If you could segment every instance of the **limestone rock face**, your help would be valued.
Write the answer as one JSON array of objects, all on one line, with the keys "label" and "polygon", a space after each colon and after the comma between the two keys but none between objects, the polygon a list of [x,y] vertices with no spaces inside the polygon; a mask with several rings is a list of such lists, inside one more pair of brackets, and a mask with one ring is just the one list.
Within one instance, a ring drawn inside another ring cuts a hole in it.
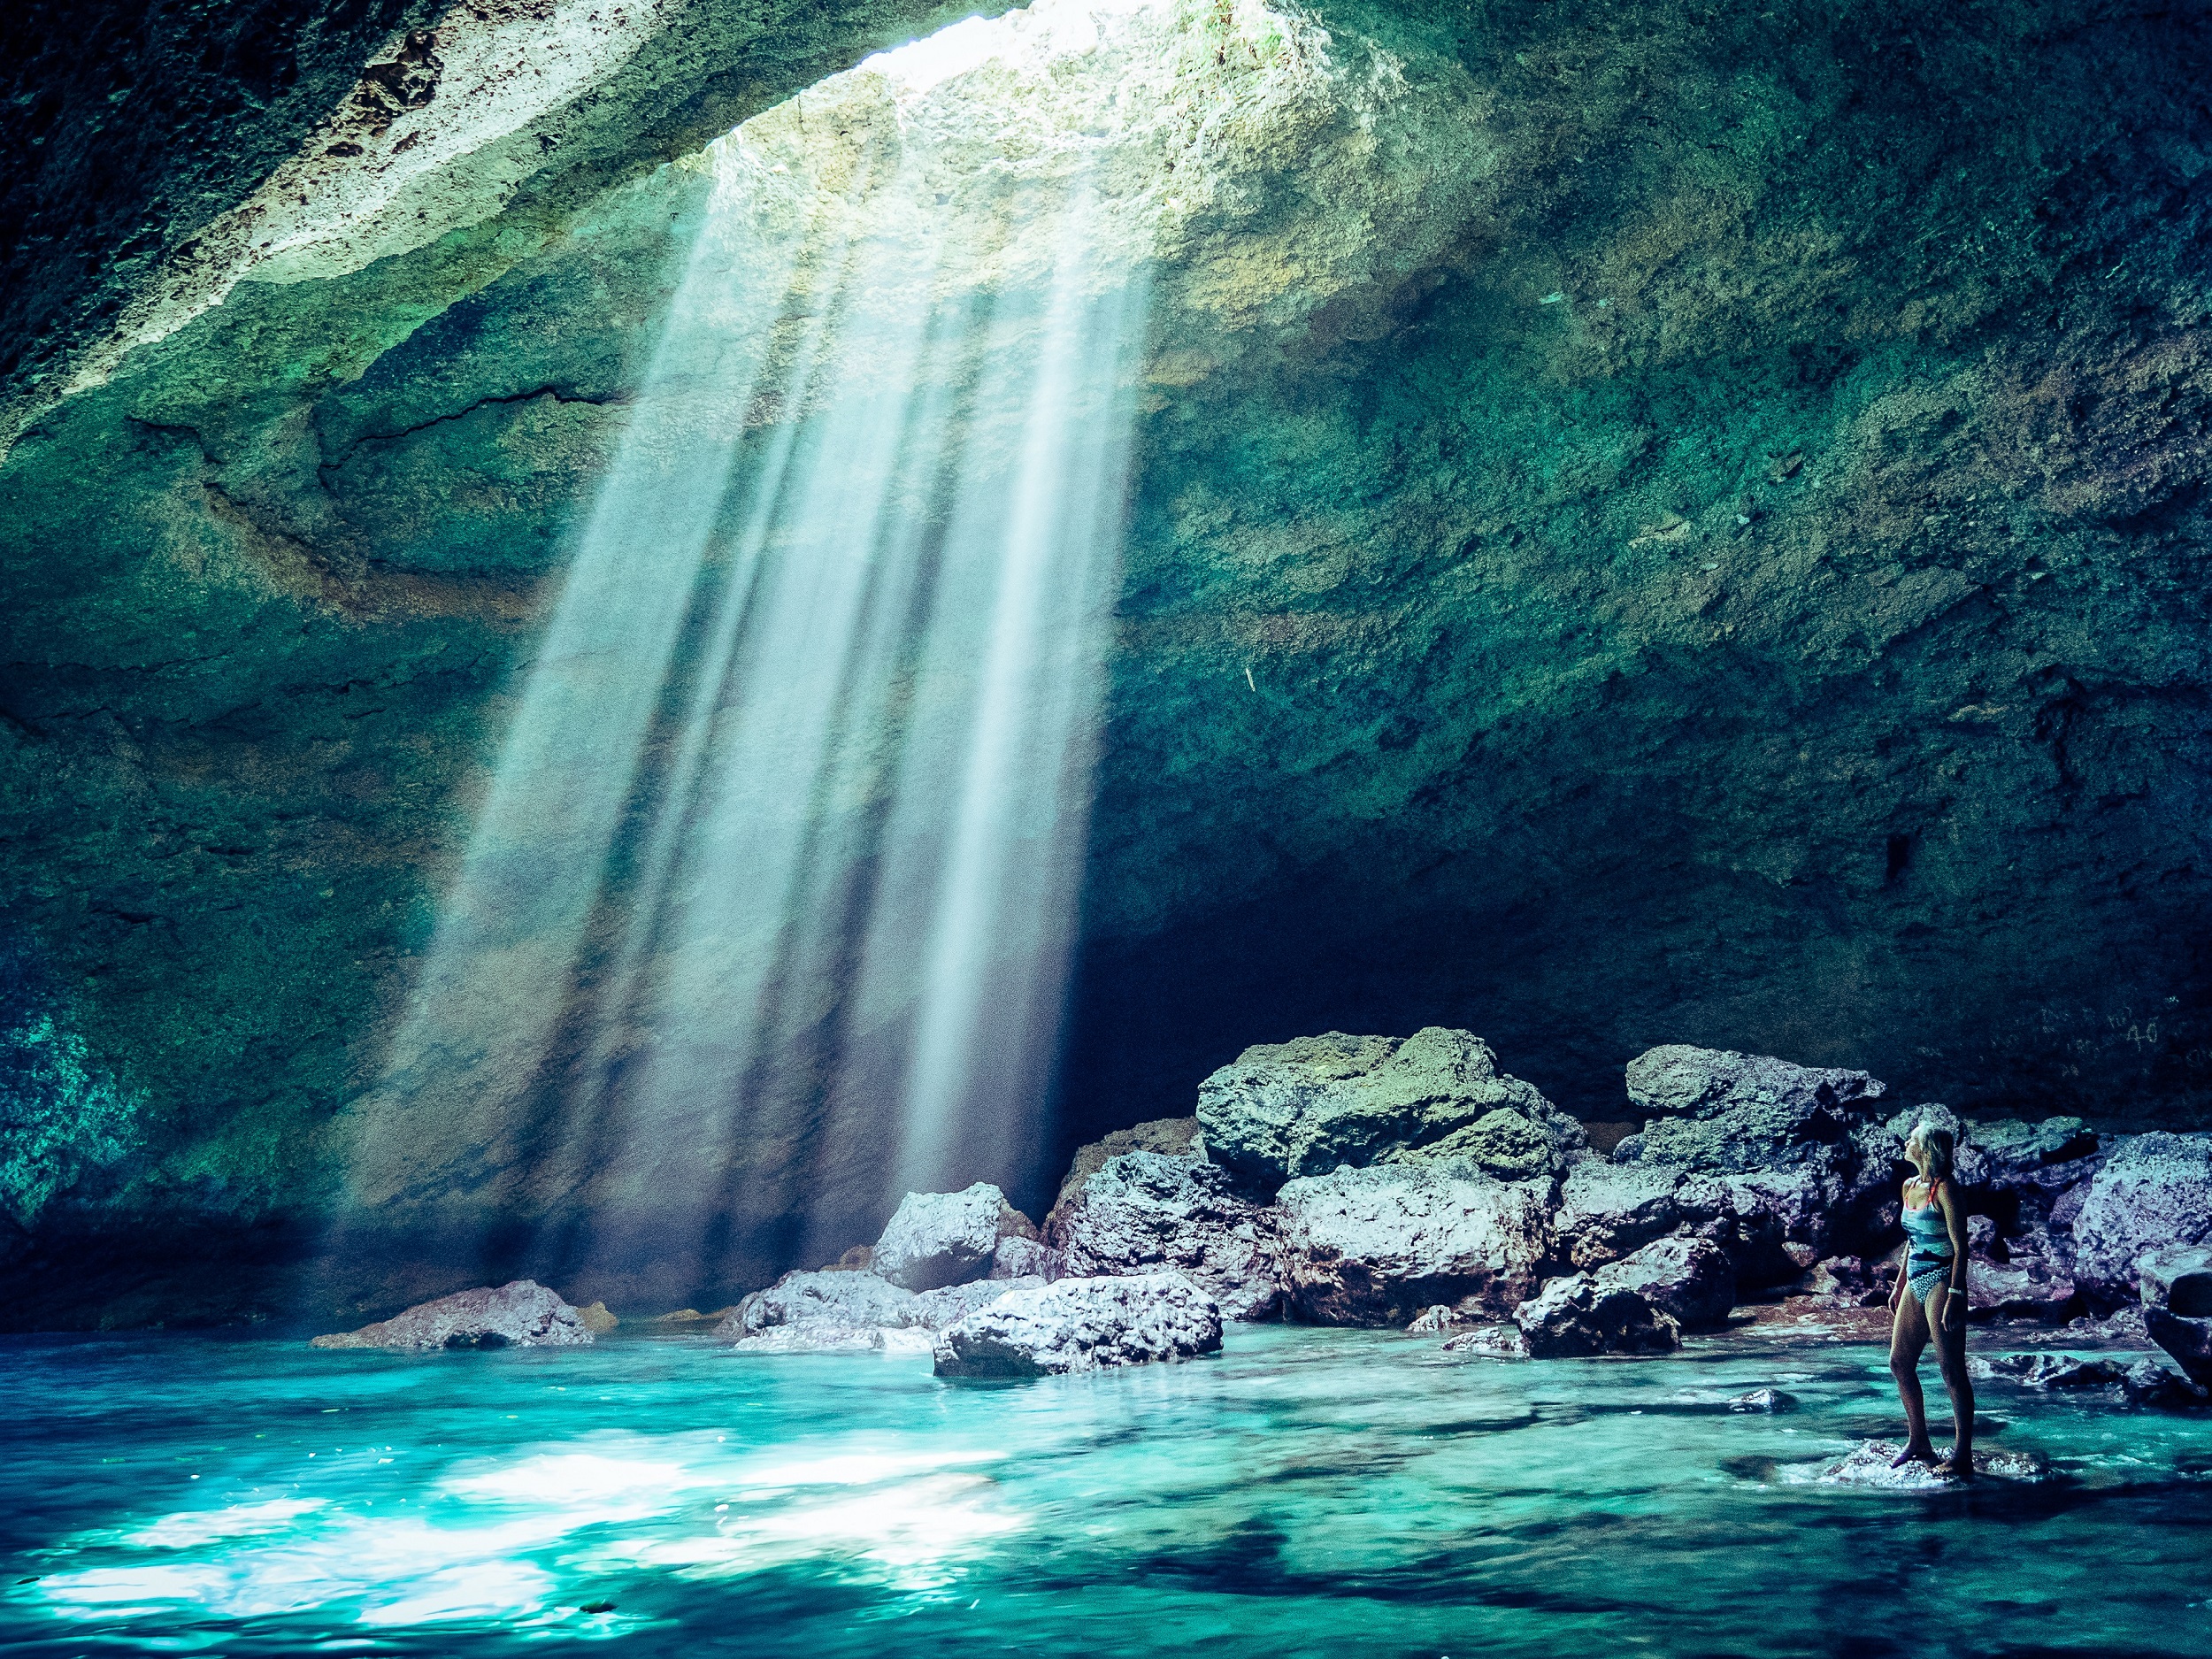
[{"label": "limestone rock face", "polygon": [[1576,1164],[1561,1184],[1561,1202],[1554,1224],[1562,1254],[1577,1268],[1594,1267],[1616,1259],[1673,1230],[1685,1217],[1685,1206],[1677,1197],[1686,1179],[1682,1170],[1664,1164],[1618,1164],[1593,1160]]},{"label": "limestone rock face", "polygon": [[724,1340],[742,1340],[784,1325],[815,1324],[863,1330],[910,1324],[918,1301],[914,1294],[868,1272],[823,1271],[787,1274],[773,1286],[743,1298],[714,1333]]},{"label": "limestone rock face", "polygon": [[517,1347],[567,1347],[590,1344],[595,1332],[582,1313],[547,1287],[525,1279],[495,1288],[470,1289],[411,1308],[391,1318],[349,1333],[318,1336],[310,1346],[324,1349],[378,1348],[396,1351]]},{"label": "limestone rock face", "polygon": [[1400,1326],[1434,1304],[1507,1314],[1532,1291],[1553,1244],[1548,1220],[1555,1190],[1549,1181],[1501,1181],[1471,1164],[1403,1164],[1334,1171],[1288,1182],[1278,1194],[1289,1298],[1296,1317],[1322,1325]]},{"label": "limestone rock face", "polygon": [[1279,1311],[1285,1294],[1276,1214],[1238,1189],[1230,1172],[1202,1158],[1133,1150],[1109,1159],[1056,1209],[1049,1240],[1062,1273],[1073,1278],[1177,1271],[1213,1296],[1227,1317],[1249,1320],[1270,1317]]},{"label": "limestone rock face", "polygon": [[2178,1246],[2148,1253],[2138,1259],[2137,1269],[2140,1295],[2145,1307],[2162,1307],[2176,1316],[2198,1318],[2212,1317],[2212,1246]]},{"label": "limestone rock face", "polygon": [[1504,1179],[1556,1174],[1586,1139],[1578,1124],[1557,1110],[1532,1086],[1498,1071],[1490,1047],[1468,1032],[1428,1027],[1404,1040],[1330,1033],[1248,1048],[1237,1061],[1212,1073],[1201,1087],[1197,1114],[1210,1158],[1250,1178],[1271,1184],[1353,1165],[1429,1156],[1470,1161]]},{"label": "limestone rock face", "polygon": [[1063,1179],[1044,1228],[1048,1234],[1059,1210],[1108,1160],[1137,1150],[1179,1156],[1192,1152],[1200,1129],[1196,1117],[1155,1119],[1108,1133],[1100,1140],[1078,1148]]},{"label": "limestone rock face", "polygon": [[2131,1297],[2137,1290],[2137,1263],[2147,1251],[2212,1241],[2212,1135],[2150,1133],[2124,1139],[2090,1181],[2072,1225],[2077,1272],[2079,1278],[2112,1294]]},{"label": "limestone rock face", "polygon": [[868,1271],[902,1288],[919,1292],[966,1282],[990,1274],[1001,1240],[1011,1236],[1034,1240],[1037,1229],[1009,1204],[998,1187],[979,1181],[956,1194],[908,1194],[872,1248]]},{"label": "limestone rock face", "polygon": [[1653,1354],[1671,1352],[1680,1345],[1678,1324],[1634,1289],[1623,1285],[1601,1285],[1595,1274],[1576,1274],[1549,1281],[1540,1294],[1522,1303],[1513,1315],[1532,1357],[1578,1357],[1604,1354]]},{"label": "limestone rock face", "polygon": [[1596,1269],[1590,1278],[1600,1297],[1618,1288],[1632,1291],[1654,1310],[1672,1318],[1682,1331],[1709,1329],[1724,1323],[1737,1299],[1735,1271],[1726,1255],[1715,1244],[1699,1238],[1668,1238],[1647,1244],[1625,1257]]},{"label": "limestone rock face", "polygon": [[1963,1132],[1957,1151],[1956,1176],[1962,1186],[1998,1191],[2048,1190],[2055,1165],[2069,1171],[2099,1150],[2099,1138],[2077,1117],[2052,1117],[2035,1123],[2019,1119],[1970,1120],[1961,1125]]},{"label": "limestone rock face", "polygon": [[1219,1350],[1222,1334],[1222,1315],[1210,1299],[1178,1274],[1075,1278],[1015,1291],[942,1331],[934,1348],[934,1369],[941,1377],[1019,1378],[1064,1374],[1167,1360],[1185,1359]]}]

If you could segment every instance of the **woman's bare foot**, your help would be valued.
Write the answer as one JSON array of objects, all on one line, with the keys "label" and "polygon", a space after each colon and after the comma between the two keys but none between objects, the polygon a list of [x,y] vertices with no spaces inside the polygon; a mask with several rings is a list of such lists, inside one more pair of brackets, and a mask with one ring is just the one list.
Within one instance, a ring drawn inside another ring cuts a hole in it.
[{"label": "woman's bare foot", "polygon": [[1899,1469],[1909,1462],[1917,1462],[1934,1467],[1938,1460],[1932,1442],[1916,1445],[1909,1445],[1891,1460],[1891,1467]]},{"label": "woman's bare foot", "polygon": [[1974,1479],[1976,1472],[1970,1454],[1963,1455],[1955,1450],[1932,1465],[1933,1472],[1944,1479],[1963,1481]]}]

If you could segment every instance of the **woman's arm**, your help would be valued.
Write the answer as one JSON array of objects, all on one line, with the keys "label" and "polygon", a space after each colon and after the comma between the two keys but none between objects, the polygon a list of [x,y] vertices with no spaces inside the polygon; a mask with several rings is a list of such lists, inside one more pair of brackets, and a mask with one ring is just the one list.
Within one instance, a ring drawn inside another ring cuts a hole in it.
[{"label": "woman's arm", "polygon": [[1937,1191],[1954,1252],[1942,1318],[1946,1329],[1962,1317],[1966,1304],[1969,1250],[1965,1213],[1955,1197],[1954,1182],[1946,1179]]}]

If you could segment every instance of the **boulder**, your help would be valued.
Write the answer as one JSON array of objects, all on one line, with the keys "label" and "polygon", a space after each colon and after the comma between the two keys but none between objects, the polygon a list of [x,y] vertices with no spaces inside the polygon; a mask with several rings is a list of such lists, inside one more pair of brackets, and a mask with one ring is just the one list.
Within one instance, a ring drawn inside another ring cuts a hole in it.
[{"label": "boulder", "polygon": [[1527,1341],[1517,1325],[1496,1325],[1465,1332],[1448,1339],[1442,1346],[1443,1351],[1450,1354],[1498,1358],[1524,1359],[1531,1356]]},{"label": "boulder", "polygon": [[1073,1278],[1014,1291],[941,1332],[934,1347],[934,1370],[940,1376],[972,1378],[1039,1377],[1187,1357],[1219,1350],[1223,1326],[1220,1310],[1210,1298],[1178,1274],[1157,1273],[1134,1276]]},{"label": "boulder", "polygon": [[1240,1190],[1231,1172],[1200,1157],[1137,1150],[1110,1158],[1056,1209],[1050,1243],[1069,1278],[1177,1271],[1215,1297],[1227,1317],[1245,1321],[1271,1317],[1280,1310],[1285,1288],[1275,1215]]},{"label": "boulder", "polygon": [[2154,1360],[2146,1359],[2129,1367],[2121,1383],[2126,1401],[2134,1406],[2167,1409],[2185,1409],[2201,1407],[2212,1399],[2212,1391],[2203,1384],[2179,1374]]},{"label": "boulder", "polygon": [[812,1325],[859,1332],[911,1324],[917,1296],[870,1273],[829,1270],[787,1273],[772,1286],[747,1295],[715,1331],[717,1338],[742,1341],[783,1325]]},{"label": "boulder", "polygon": [[1579,1273],[1549,1281],[1539,1294],[1523,1302],[1513,1316],[1532,1357],[1576,1357],[1604,1354],[1648,1354],[1671,1352],[1680,1345],[1678,1323],[1632,1288],[1599,1285],[1596,1273]]},{"label": "boulder", "polygon": [[1763,1386],[1730,1398],[1725,1402],[1728,1411],[1741,1414],[1778,1415],[1796,1411],[1800,1404],[1798,1399],[1786,1391],[1769,1386]]},{"label": "boulder", "polygon": [[2013,1381],[2026,1386],[2047,1390],[2074,1390],[2120,1386],[2129,1368],[2120,1362],[2104,1358],[2083,1358],[2060,1354],[2016,1353],[1985,1358],[1976,1356],[1969,1361],[1970,1376]]},{"label": "boulder", "polygon": [[1000,1281],[1025,1278],[1052,1279],[1063,1276],[1059,1256],[1041,1240],[1013,1235],[1002,1238],[995,1249],[988,1279]]},{"label": "boulder", "polygon": [[1449,1305],[1441,1303],[1432,1306],[1415,1317],[1405,1327],[1408,1335],[1438,1335],[1462,1330],[1474,1322],[1473,1317]]},{"label": "boulder", "polygon": [[1736,1301],[1736,1276],[1727,1256],[1711,1241],[1694,1237],[1671,1237],[1651,1242],[1622,1259],[1596,1269],[1590,1276],[1601,1295],[1622,1289],[1632,1291],[1685,1330],[1709,1329],[1724,1323]]},{"label": "boulder", "polygon": [[580,1321],[595,1337],[608,1333],[618,1327],[619,1320],[606,1307],[603,1301],[596,1301],[579,1311]]},{"label": "boulder", "polygon": [[2077,1117],[2054,1117],[2034,1123],[2016,1119],[1970,1120],[1962,1125],[1956,1159],[1956,1176],[1962,1186],[2001,1191],[2026,1187],[2042,1190],[2047,1186],[2043,1173],[2053,1166],[2078,1163],[2099,1151],[2099,1138]]},{"label": "boulder", "polygon": [[2087,1187],[2072,1223],[2076,1275],[2082,1282],[2108,1294],[2133,1298],[2137,1291],[2137,1263],[2148,1251],[2212,1241],[2212,1134],[2152,1133],[2121,1138]]},{"label": "boulder", "polygon": [[1133,1151],[1156,1152],[1171,1156],[1203,1156],[1197,1143],[1199,1123],[1195,1117],[1151,1120],[1110,1133],[1099,1141],[1079,1147],[1061,1183],[1042,1232],[1049,1237],[1063,1206],[1110,1160]]},{"label": "boulder", "polygon": [[413,1307],[397,1315],[352,1332],[315,1337],[311,1346],[326,1349],[375,1348],[394,1351],[587,1345],[595,1340],[580,1312],[551,1290],[526,1279],[495,1288],[470,1289]]},{"label": "boulder", "polygon": [[2212,1317],[2212,1246],[2177,1246],[2147,1253],[2137,1262],[2139,1294],[2145,1307],[2160,1307],[2178,1317],[2195,1318]]},{"label": "boulder", "polygon": [[1677,1197],[1686,1178],[1683,1171],[1663,1164],[1623,1164],[1592,1158],[1575,1164],[1563,1179],[1554,1228],[1562,1257],[1578,1269],[1594,1267],[1617,1259],[1674,1230],[1686,1220],[1686,1210]]},{"label": "boulder", "polygon": [[1475,1164],[1504,1179],[1555,1175],[1587,1141],[1581,1126],[1526,1083],[1498,1071],[1489,1046],[1468,1032],[1429,1026],[1405,1039],[1331,1033],[1248,1048],[1233,1063],[1213,1073],[1201,1087],[1197,1112],[1208,1158],[1264,1185],[1400,1158],[1425,1156]]},{"label": "boulder", "polygon": [[2023,1251],[2006,1263],[1978,1259],[1970,1262],[1967,1298],[1970,1317],[2029,1317],[2049,1323],[2062,1322],[2078,1302],[2076,1282],[2062,1270],[2037,1255]]},{"label": "boulder", "polygon": [[1009,1235],[1036,1239],[1037,1228],[1008,1203],[998,1187],[979,1181],[961,1192],[947,1194],[908,1193],[872,1249],[868,1271],[902,1289],[921,1292],[983,1278],[991,1271],[999,1241]]},{"label": "boulder", "polygon": [[1402,1326],[1421,1310],[1440,1303],[1470,1311],[1509,1312],[1532,1291],[1553,1245],[1548,1222],[1554,1190],[1549,1180],[1502,1181],[1471,1164],[1414,1163],[1338,1170],[1330,1175],[1291,1180],[1278,1194],[1285,1281],[1296,1317],[1324,1325]]},{"label": "boulder", "polygon": [[2212,1386],[2212,1318],[2190,1318],[2177,1315],[2163,1307],[2144,1308],[2142,1317],[2150,1339],[2174,1358],[2192,1381],[2200,1385]]},{"label": "boulder", "polygon": [[1806,1067],[1773,1057],[1701,1048],[1685,1045],[1663,1045],[1647,1051],[1627,1064],[1625,1080],[1630,1102],[1647,1118],[1678,1117],[1711,1118],[1747,1105],[1778,1106],[1800,1112],[1845,1108],[1865,1111],[1885,1093],[1885,1086],[1863,1071]]},{"label": "boulder", "polygon": [[1818,1261],[1807,1275],[1802,1293],[1832,1307],[1872,1307],[1883,1304],[1894,1280],[1894,1269],[1855,1256],[1838,1256]]}]

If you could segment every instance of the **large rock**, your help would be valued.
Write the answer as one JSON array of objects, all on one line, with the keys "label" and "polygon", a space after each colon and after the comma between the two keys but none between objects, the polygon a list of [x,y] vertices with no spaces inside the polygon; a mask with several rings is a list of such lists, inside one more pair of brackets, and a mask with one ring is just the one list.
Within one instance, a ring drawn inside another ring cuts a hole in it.
[{"label": "large rock", "polygon": [[1079,1278],[1017,1290],[942,1331],[934,1348],[934,1370],[941,1376],[983,1378],[1036,1377],[1184,1358],[1219,1350],[1223,1328],[1220,1310],[1210,1299],[1179,1274]]},{"label": "large rock", "polygon": [[1553,1247],[1549,1222],[1554,1188],[1548,1180],[1502,1181],[1471,1164],[1403,1164],[1337,1171],[1288,1182],[1279,1194],[1285,1274],[1294,1310],[1299,1318],[1326,1325],[1402,1326],[1434,1304],[1505,1314],[1532,1292]]},{"label": "large rock", "polygon": [[1618,1258],[1672,1231],[1685,1220],[1686,1208],[1677,1197],[1686,1179],[1682,1170],[1663,1164],[1623,1164],[1591,1158],[1577,1164],[1563,1179],[1554,1227],[1561,1254],[1577,1268],[1594,1267]]},{"label": "large rock", "polygon": [[1576,1357],[1610,1353],[1644,1354],[1670,1352],[1680,1345],[1678,1323],[1632,1287],[1600,1283],[1600,1274],[1579,1273],[1549,1281],[1539,1294],[1523,1302],[1513,1316],[1532,1357]]},{"label": "large rock", "polygon": [[2147,1307],[2143,1311],[2144,1323],[2152,1340],[2173,1357],[2191,1379],[2199,1385],[2212,1386],[2212,1318],[2181,1317],[2162,1307]]},{"label": "large rock", "polygon": [[1587,1141],[1579,1124],[1555,1109],[1531,1085],[1498,1071],[1489,1046],[1468,1032],[1429,1026],[1405,1039],[1330,1033],[1250,1048],[1202,1084],[1197,1111],[1210,1159],[1266,1184],[1413,1156],[1471,1162],[1503,1179],[1555,1175]]},{"label": "large rock", "polygon": [[1668,1316],[1683,1330],[1709,1329],[1724,1323],[1736,1301],[1736,1275],[1727,1255],[1713,1242],[1695,1237],[1671,1237],[1651,1242],[1620,1260],[1598,1268],[1590,1276],[1600,1295],[1624,1289],[1634,1292],[1655,1310]]},{"label": "large rock", "polygon": [[2195,1245],[2212,1240],[2212,1133],[2185,1134],[2154,1133],[2122,1138],[2088,1186],[2072,1225],[2077,1278],[2108,1294],[2131,1297],[2137,1291],[2137,1263],[2147,1252],[2179,1245]]},{"label": "large rock", "polygon": [[2046,1172],[2056,1165],[2073,1165],[2099,1151],[2099,1138],[2077,1117],[2051,1117],[2036,1123],[2017,1119],[1966,1120],[1960,1125],[1961,1136],[1956,1151],[1956,1176],[1962,1186],[2002,1191],[2025,1187],[2041,1191],[2050,1185]]},{"label": "large rock", "polygon": [[918,1298],[915,1294],[891,1284],[870,1272],[831,1270],[787,1273],[773,1286],[744,1297],[714,1333],[725,1340],[743,1340],[780,1326],[806,1325],[863,1331],[912,1324]]},{"label": "large rock", "polygon": [[522,1279],[498,1287],[467,1290],[408,1309],[391,1318],[351,1332],[315,1337],[311,1346],[326,1349],[372,1348],[402,1351],[458,1348],[582,1346],[594,1341],[594,1333],[580,1312],[554,1292],[531,1280]]},{"label": "large rock", "polygon": [[1617,1260],[1662,1236],[1682,1233],[1705,1238],[1725,1253],[1740,1288],[1765,1286],[1791,1281],[1832,1244],[1836,1217],[1816,1171],[1787,1169],[1717,1174],[1666,1164],[1610,1164],[1591,1158],[1576,1164],[1562,1184],[1560,1206],[1554,1223],[1560,1255],[1578,1270]]},{"label": "large rock", "polygon": [[1110,1133],[1100,1140],[1078,1147],[1059,1187],[1042,1232],[1049,1237],[1061,1210],[1108,1161],[1135,1150],[1176,1156],[1194,1153],[1200,1125],[1195,1116],[1150,1120]]},{"label": "large rock", "polygon": [[2212,1246],[2177,1246],[2145,1254],[2137,1263],[2140,1297],[2146,1307],[2161,1307],[2177,1316],[2196,1318],[2212,1317]]},{"label": "large rock", "polygon": [[1213,1295],[1228,1317],[1246,1320],[1267,1318],[1280,1310],[1285,1284],[1275,1214],[1239,1191],[1231,1172],[1200,1157],[1137,1150],[1110,1158],[1056,1208],[1048,1240],[1064,1276],[1087,1277],[1175,1271]]},{"label": "large rock", "polygon": [[1000,1240],[1012,1235],[1035,1240],[1037,1228],[1008,1203],[998,1187],[979,1181],[961,1192],[947,1194],[909,1193],[873,1247],[869,1271],[898,1287],[920,1292],[983,1278],[991,1271]]},{"label": "large rock", "polygon": [[1630,1102],[1647,1117],[1716,1118],[1747,1105],[1779,1106],[1801,1114],[1816,1109],[1869,1110],[1885,1092],[1885,1086],[1863,1071],[1807,1067],[1773,1057],[1701,1048],[1685,1045],[1663,1045],[1646,1051],[1629,1063],[1624,1075]]}]

